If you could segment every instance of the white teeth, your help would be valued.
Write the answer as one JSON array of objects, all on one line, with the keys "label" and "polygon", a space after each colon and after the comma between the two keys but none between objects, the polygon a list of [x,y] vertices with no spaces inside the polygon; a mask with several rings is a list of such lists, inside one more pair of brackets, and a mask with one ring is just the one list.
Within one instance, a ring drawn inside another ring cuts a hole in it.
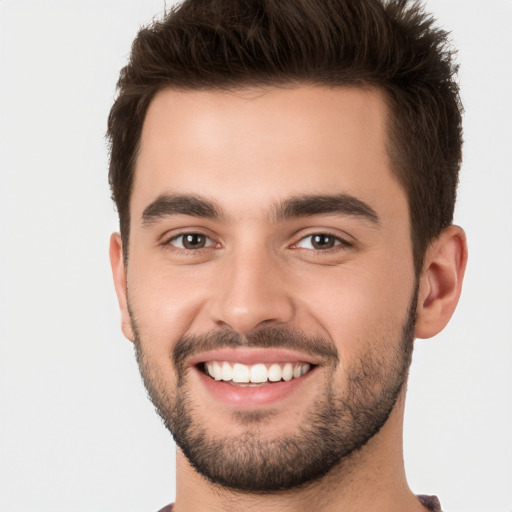
[{"label": "white teeth", "polygon": [[250,368],[250,381],[253,383],[263,383],[267,381],[268,374],[266,366],[263,364],[256,364]]},{"label": "white teeth", "polygon": [[214,380],[222,380],[222,369],[219,363],[218,362],[214,362],[213,365],[213,372],[212,376],[216,379]]},{"label": "white teeth", "polygon": [[250,382],[250,370],[248,366],[242,364],[236,363],[233,367],[233,376],[232,378],[233,382],[242,383],[246,383]]},{"label": "white teeth", "polygon": [[223,381],[229,381],[233,379],[233,369],[231,365],[227,362],[223,362],[222,367],[222,375],[221,377]]},{"label": "white teeth", "polygon": [[205,369],[208,375],[218,381],[231,381],[235,383],[256,383],[261,384],[268,381],[272,382],[287,381],[300,377],[309,371],[312,367],[307,363],[295,363],[297,364],[288,363],[282,364],[274,363],[268,366],[262,363],[251,365],[247,365],[239,363],[232,364],[226,361],[222,362],[214,361],[205,363]]},{"label": "white teeth", "polygon": [[282,370],[279,364],[273,364],[269,367],[268,372],[268,379],[272,382],[276,382],[281,380],[282,378]]},{"label": "white teeth", "polygon": [[293,379],[293,374],[294,372],[293,367],[291,363],[286,363],[284,366],[282,374],[283,374],[283,380],[288,381],[289,381]]}]

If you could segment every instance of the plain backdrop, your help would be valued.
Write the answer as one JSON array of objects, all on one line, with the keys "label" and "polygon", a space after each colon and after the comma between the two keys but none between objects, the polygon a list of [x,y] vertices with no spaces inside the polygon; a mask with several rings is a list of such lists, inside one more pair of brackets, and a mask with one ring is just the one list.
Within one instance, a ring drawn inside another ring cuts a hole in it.
[{"label": "plain backdrop", "polygon": [[[104,138],[107,114],[114,97],[116,80],[138,28],[164,9],[164,0],[0,0],[0,512],[153,512],[174,498],[174,444],[145,396],[130,344],[122,337],[108,259],[108,237],[118,226],[107,184],[107,150]],[[417,341],[410,383],[405,425],[405,457],[410,486],[418,493],[438,494],[447,512],[512,512],[512,58],[512,0],[430,0],[425,5],[451,33],[459,54],[461,87],[465,111],[465,146],[456,222],[467,229],[470,259],[461,303],[449,327],[434,339]]]}]

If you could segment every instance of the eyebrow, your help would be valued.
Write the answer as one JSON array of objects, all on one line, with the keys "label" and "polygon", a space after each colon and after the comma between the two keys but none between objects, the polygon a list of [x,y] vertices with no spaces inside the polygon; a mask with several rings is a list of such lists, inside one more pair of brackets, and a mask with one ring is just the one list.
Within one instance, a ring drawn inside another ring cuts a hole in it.
[{"label": "eyebrow", "polygon": [[[273,210],[274,221],[281,222],[295,218],[308,217],[317,215],[334,214],[340,214],[362,218],[376,225],[380,223],[378,215],[370,205],[349,194],[337,194],[333,195],[302,195],[290,198],[276,205]],[[160,196],[146,207],[142,214],[142,222],[144,226],[148,226],[160,219],[175,215],[185,215],[216,220],[221,220],[225,218],[220,207],[211,201],[194,195],[184,194],[176,195],[172,194]]]},{"label": "eyebrow", "polygon": [[329,214],[341,214],[361,218],[370,222],[376,225],[380,223],[379,217],[374,209],[368,204],[350,194],[337,194],[333,195],[311,195],[292,197],[276,207],[274,211],[276,220],[283,221],[288,219]]},{"label": "eyebrow", "polygon": [[223,216],[219,208],[212,202],[194,195],[162,195],[147,206],[142,213],[142,221],[143,225],[147,226],[163,218],[175,215],[186,215],[217,220],[221,220]]}]

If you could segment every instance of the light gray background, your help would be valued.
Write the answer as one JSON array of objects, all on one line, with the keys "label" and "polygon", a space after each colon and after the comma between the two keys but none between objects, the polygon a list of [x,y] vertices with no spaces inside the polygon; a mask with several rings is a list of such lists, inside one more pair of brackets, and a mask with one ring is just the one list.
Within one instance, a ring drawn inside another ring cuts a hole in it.
[{"label": "light gray background", "polygon": [[[118,74],[138,28],[164,9],[164,0],[0,0],[0,512],[153,512],[174,498],[174,449],[170,438],[146,398],[133,357],[132,345],[122,338],[107,254],[108,236],[118,226],[107,188],[107,152],[103,136]],[[462,301],[449,327],[434,340],[418,340],[411,377],[405,428],[405,454],[410,486],[418,493],[438,493],[447,512],[512,512],[512,156],[512,38],[511,34],[512,4],[511,0],[429,0],[426,5],[451,32],[460,53],[462,94],[465,105],[465,154],[456,220],[468,230],[470,258]]]}]

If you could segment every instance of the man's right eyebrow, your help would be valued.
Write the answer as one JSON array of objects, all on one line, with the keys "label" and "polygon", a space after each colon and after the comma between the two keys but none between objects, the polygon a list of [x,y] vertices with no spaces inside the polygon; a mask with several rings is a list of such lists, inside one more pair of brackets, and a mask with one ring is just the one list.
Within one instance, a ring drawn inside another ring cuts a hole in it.
[{"label": "man's right eyebrow", "polygon": [[147,206],[142,213],[142,225],[148,226],[161,219],[175,215],[186,215],[217,220],[221,220],[222,216],[220,209],[212,202],[194,195],[182,194],[172,194],[168,195],[161,195]]}]

